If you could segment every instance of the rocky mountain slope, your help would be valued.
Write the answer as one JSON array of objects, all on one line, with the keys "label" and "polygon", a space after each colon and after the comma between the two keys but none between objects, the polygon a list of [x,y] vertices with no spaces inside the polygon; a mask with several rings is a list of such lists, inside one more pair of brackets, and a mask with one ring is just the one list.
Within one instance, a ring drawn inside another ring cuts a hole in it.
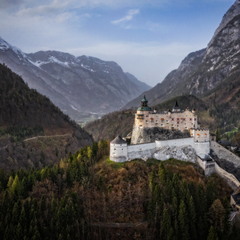
[{"label": "rocky mountain slope", "polygon": [[[155,87],[144,93],[137,98],[127,104],[124,108],[129,108],[137,105],[144,94],[146,95],[151,105],[157,104],[167,99],[184,94],[192,94],[201,97],[211,94],[224,82],[225,86],[231,85],[234,81],[235,90],[228,94],[228,96],[239,98],[239,88],[240,84],[239,80],[240,70],[240,1],[237,0],[224,16],[222,21],[208,45],[206,49],[191,53],[183,60],[178,69],[175,70],[169,73],[162,83],[157,84]],[[226,103],[228,100],[227,96],[224,98]]]},{"label": "rocky mountain slope", "polygon": [[74,152],[81,147],[92,143],[92,139],[90,135],[73,122],[55,106],[51,103],[49,99],[33,90],[28,87],[21,78],[5,66],[0,64],[0,147],[0,167],[6,169],[13,169],[21,167],[29,167],[40,166],[52,163],[65,156],[70,152]]},{"label": "rocky mountain slope", "polygon": [[17,73],[23,77],[30,87],[36,89],[41,93],[49,97],[54,104],[58,106],[61,110],[72,118],[78,121],[92,114],[101,114],[110,112],[118,109],[141,93],[149,88],[149,86],[139,81],[129,73],[124,73],[120,66],[114,62],[103,61],[97,58],[84,56],[76,57],[67,53],[55,51],[40,51],[35,53],[27,54],[9,44],[0,37],[0,62],[4,63]]}]

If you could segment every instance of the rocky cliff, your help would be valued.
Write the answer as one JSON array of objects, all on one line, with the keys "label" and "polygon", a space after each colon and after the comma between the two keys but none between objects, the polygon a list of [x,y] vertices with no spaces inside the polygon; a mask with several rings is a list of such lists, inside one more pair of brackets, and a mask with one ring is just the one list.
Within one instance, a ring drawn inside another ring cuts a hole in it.
[{"label": "rocky cliff", "polygon": [[[125,108],[136,106],[141,98],[145,94],[149,100],[150,104],[154,105],[172,97],[184,94],[193,94],[202,97],[207,95],[214,91],[220,84],[224,83],[225,86],[229,85],[233,81],[235,81],[239,89],[240,82],[239,81],[240,69],[239,71],[240,63],[240,1],[237,0],[224,16],[222,21],[208,45],[207,48],[190,54],[184,59],[178,68],[167,75],[163,82],[158,84],[153,88],[143,94],[126,105]],[[239,98],[236,92],[231,91],[231,93],[225,93],[229,95],[233,94]]]}]

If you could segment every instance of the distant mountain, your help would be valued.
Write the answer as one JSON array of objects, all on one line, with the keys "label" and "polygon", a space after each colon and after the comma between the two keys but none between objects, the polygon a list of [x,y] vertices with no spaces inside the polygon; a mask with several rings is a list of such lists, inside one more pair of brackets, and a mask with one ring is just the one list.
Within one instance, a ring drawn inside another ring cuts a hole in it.
[{"label": "distant mountain", "polygon": [[[138,105],[139,101],[143,96],[145,94],[149,100],[150,105],[154,105],[173,97],[185,94],[191,94],[200,97],[205,97],[212,93],[224,82],[226,88],[234,82],[237,94],[240,84],[239,80],[240,70],[240,0],[237,0],[224,16],[222,21],[206,49],[191,53],[183,60],[178,69],[175,70],[169,73],[162,83],[157,84],[155,87],[145,92],[135,99],[129,102],[124,108],[129,108]],[[223,97],[227,102],[227,95]],[[235,96],[239,99],[239,95]]]},{"label": "distant mountain", "polygon": [[97,58],[84,56],[76,57],[70,54],[56,51],[40,51],[35,53],[27,54],[9,44],[0,37],[0,62],[4,63],[17,73],[21,75],[31,88],[37,89],[41,93],[48,97],[65,113],[75,120],[80,120],[90,114],[100,114],[107,113],[120,108],[134,98],[151,87],[139,81],[132,75],[128,73],[124,73],[120,66],[114,62],[103,61]]},{"label": "distant mountain", "polygon": [[92,138],[88,133],[73,122],[55,106],[51,103],[49,99],[33,90],[28,87],[21,78],[4,65],[0,64],[0,151],[0,168],[8,169],[12,169],[32,167],[39,167],[50,164],[69,154],[74,152],[81,147],[92,144]]}]

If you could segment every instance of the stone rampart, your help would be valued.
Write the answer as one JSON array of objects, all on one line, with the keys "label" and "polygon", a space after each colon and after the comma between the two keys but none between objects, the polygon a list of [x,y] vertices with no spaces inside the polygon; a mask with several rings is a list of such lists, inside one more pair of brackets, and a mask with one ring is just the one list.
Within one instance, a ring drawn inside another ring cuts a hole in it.
[{"label": "stone rampart", "polygon": [[128,160],[135,159],[135,158],[139,158],[146,159],[152,157],[153,154],[156,150],[156,144],[155,142],[153,143],[140,144],[134,145],[129,145],[128,148]]},{"label": "stone rampart", "polygon": [[238,189],[240,185],[240,183],[237,179],[233,174],[231,174],[223,169],[215,162],[215,169],[216,173],[220,175],[222,178],[226,180],[228,184],[234,191]]},{"label": "stone rampart", "polygon": [[213,150],[220,160],[220,162],[222,158],[223,159],[234,164],[234,167],[240,167],[240,158],[233,153],[222,146],[216,142],[215,141],[211,141],[211,149]]},{"label": "stone rampart", "polygon": [[182,138],[180,139],[164,140],[156,140],[156,148],[159,149],[166,146],[176,147],[187,146],[189,145],[193,147],[194,149],[194,143],[193,138]]}]

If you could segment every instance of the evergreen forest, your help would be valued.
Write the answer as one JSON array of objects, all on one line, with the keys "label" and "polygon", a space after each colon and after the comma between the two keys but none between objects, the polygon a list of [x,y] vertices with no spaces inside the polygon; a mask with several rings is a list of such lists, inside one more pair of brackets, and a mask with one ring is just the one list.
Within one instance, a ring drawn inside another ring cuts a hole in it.
[{"label": "evergreen forest", "polygon": [[8,173],[0,171],[0,239],[9,240],[17,239],[30,240],[51,239],[55,240],[66,239],[94,239],[98,240],[113,239],[174,239],[178,240],[197,239],[218,240],[238,239],[239,232],[230,225],[228,220],[230,211],[229,198],[231,190],[218,176],[205,177],[201,171],[196,165],[171,159],[162,163],[153,159],[146,161],[138,160],[122,163],[116,163],[108,160],[109,148],[109,142],[101,141],[89,147],[85,147],[61,160],[58,164],[40,169],[20,170]]}]

